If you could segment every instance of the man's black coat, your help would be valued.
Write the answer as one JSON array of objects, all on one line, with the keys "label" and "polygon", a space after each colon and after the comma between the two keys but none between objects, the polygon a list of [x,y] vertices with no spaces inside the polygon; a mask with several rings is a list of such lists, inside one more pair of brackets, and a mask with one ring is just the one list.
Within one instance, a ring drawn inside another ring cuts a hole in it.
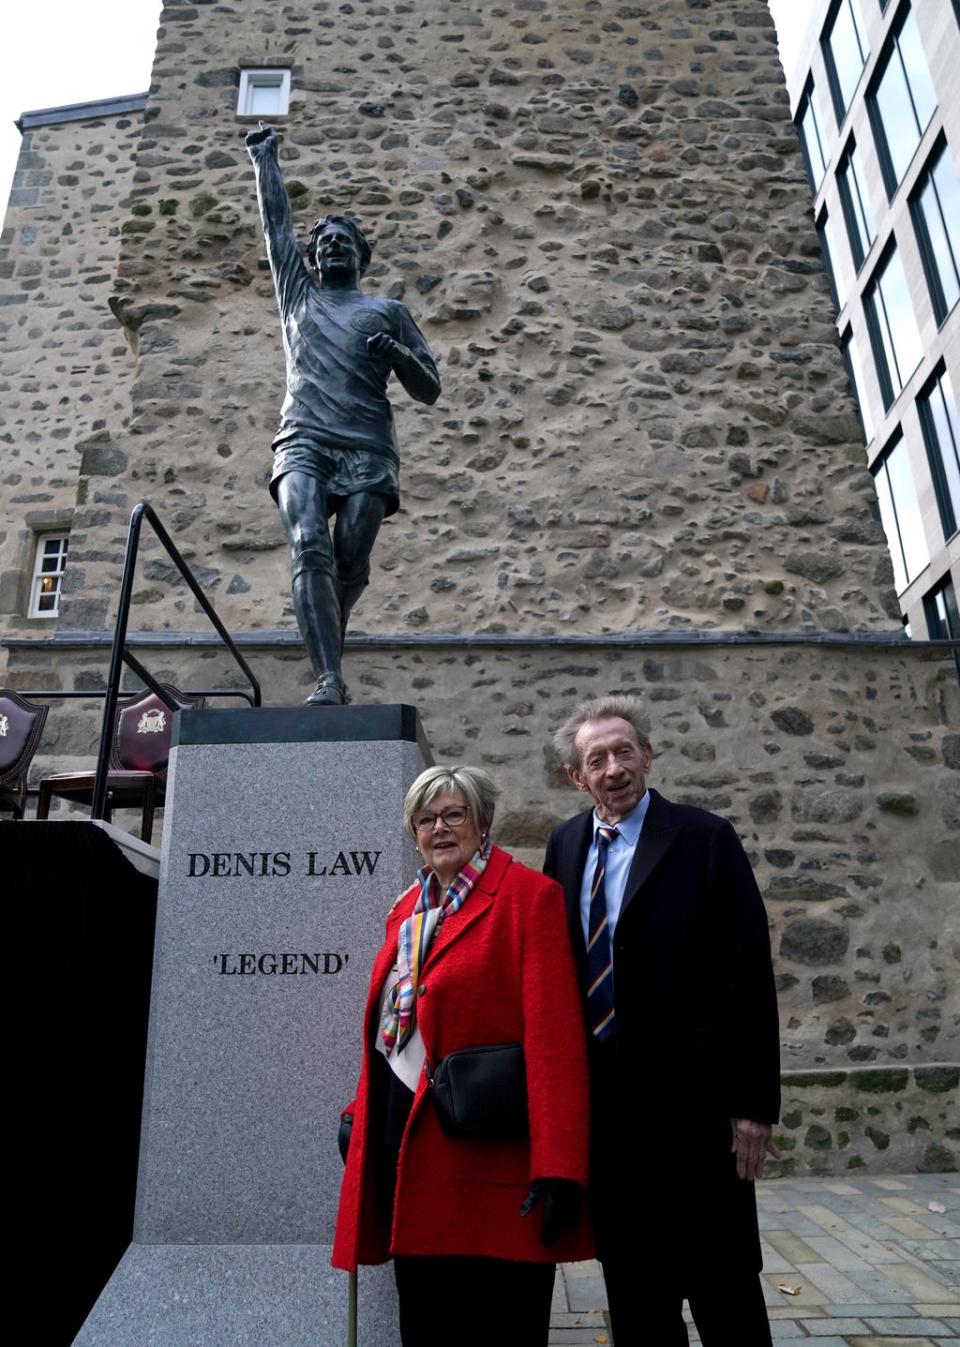
[{"label": "man's black coat", "polygon": [[[779,1029],[766,913],[749,862],[730,823],[702,809],[672,804],[654,790],[628,877],[614,939],[615,1070],[595,1051],[592,1130],[595,1138],[592,1196],[601,1244],[619,1227],[654,1260],[674,1272],[709,1259],[709,1265],[761,1267],[753,1185],[737,1179],[731,1148],[730,1118],[775,1123],[779,1112]],[[580,911],[581,881],[592,837],[592,809],[555,828],[549,840],[543,870],[564,886],[572,938],[584,987],[585,950]]]}]

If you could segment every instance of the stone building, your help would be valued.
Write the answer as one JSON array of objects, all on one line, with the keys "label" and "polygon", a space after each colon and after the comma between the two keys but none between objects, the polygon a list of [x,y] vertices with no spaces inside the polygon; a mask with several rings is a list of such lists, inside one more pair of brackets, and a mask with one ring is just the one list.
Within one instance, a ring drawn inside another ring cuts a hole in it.
[{"label": "stone building", "polygon": [[[763,0],[662,0],[606,5],[594,0],[439,0],[369,3],[166,0],[150,91],[142,111],[29,127],[3,239],[0,330],[3,352],[2,680],[18,688],[102,688],[127,518],[137,500],[150,500],[253,664],[271,704],[301,701],[312,682],[292,616],[286,543],[265,486],[284,370],[244,135],[271,100],[289,95],[288,110],[266,113],[285,135],[280,159],[302,233],[327,209],[354,212],[376,243],[367,288],[406,300],[438,355],[445,391],[434,409],[396,395],[403,506],[380,532],[372,584],[356,609],[345,669],[357,702],[414,701],[438,758],[484,763],[504,786],[498,839],[535,864],[551,824],[577,809],[547,746],[550,731],[582,696],[632,690],[648,702],[658,756],[651,779],[669,795],[727,814],[744,837],[768,900],[783,1012],[788,1170],[955,1165],[959,938],[956,909],[960,819],[960,690],[949,646],[903,637],[891,566],[841,353],[771,19]],[[163,554],[147,545],[135,585],[135,646],[152,672],[183,687],[227,686],[235,674]],[[54,707],[38,771],[89,762],[100,726],[95,700]],[[31,539],[70,526],[57,618],[29,616]]]},{"label": "stone building", "polygon": [[858,399],[870,468],[877,482],[903,618],[915,635],[960,637],[960,416],[957,399],[960,382],[960,102],[954,73],[960,65],[960,22],[942,0],[910,0],[883,8],[853,0],[821,0],[811,7],[806,36],[787,81],[814,192],[814,213],[832,278],[838,330]]},{"label": "stone building", "polygon": [[[47,551],[60,562],[72,527],[83,441],[102,430],[111,415],[124,416],[129,404],[130,352],[107,306],[115,285],[125,211],[121,203],[130,189],[147,98],[143,95],[25,113],[19,122],[23,140],[0,245],[0,483],[2,504],[0,554],[0,609],[4,634],[24,633],[36,639],[55,632],[62,565],[52,572],[58,579],[41,598],[36,561]],[[0,681],[4,678],[8,651],[0,652]]]}]

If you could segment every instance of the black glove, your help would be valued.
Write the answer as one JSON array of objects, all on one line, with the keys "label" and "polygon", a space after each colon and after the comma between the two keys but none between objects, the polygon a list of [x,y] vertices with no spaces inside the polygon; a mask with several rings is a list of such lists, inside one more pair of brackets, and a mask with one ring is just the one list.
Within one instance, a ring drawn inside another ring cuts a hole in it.
[{"label": "black glove", "polygon": [[571,1180],[552,1178],[535,1179],[531,1188],[520,1209],[521,1216],[527,1217],[542,1200],[543,1204],[541,1243],[546,1247],[553,1245],[563,1234],[576,1228],[580,1220],[582,1204],[582,1191],[580,1185]]},{"label": "black glove", "polygon": [[350,1143],[354,1118],[352,1114],[346,1113],[341,1116],[338,1132],[337,1141],[338,1148],[342,1161],[346,1164]]}]

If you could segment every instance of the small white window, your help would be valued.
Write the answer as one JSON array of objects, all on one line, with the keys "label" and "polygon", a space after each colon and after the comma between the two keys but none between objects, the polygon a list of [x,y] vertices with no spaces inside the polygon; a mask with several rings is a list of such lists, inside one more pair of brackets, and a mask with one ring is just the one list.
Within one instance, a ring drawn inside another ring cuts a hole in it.
[{"label": "small white window", "polygon": [[241,70],[237,115],[262,117],[284,115],[288,112],[290,95],[290,71],[286,69],[247,69]]},{"label": "small white window", "polygon": [[68,546],[68,536],[47,534],[38,536],[32,579],[28,617],[53,617],[58,614],[63,572],[66,565]]}]

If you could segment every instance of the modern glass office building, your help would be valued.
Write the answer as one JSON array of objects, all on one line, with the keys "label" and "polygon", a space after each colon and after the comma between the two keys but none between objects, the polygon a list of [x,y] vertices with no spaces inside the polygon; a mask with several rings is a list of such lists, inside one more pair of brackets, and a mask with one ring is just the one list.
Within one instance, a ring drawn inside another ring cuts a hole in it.
[{"label": "modern glass office building", "polygon": [[815,217],[833,290],[839,336],[859,406],[869,466],[874,476],[904,622],[915,637],[960,637],[960,250],[960,0],[815,0],[802,44],[788,61],[788,87],[811,183]]}]

